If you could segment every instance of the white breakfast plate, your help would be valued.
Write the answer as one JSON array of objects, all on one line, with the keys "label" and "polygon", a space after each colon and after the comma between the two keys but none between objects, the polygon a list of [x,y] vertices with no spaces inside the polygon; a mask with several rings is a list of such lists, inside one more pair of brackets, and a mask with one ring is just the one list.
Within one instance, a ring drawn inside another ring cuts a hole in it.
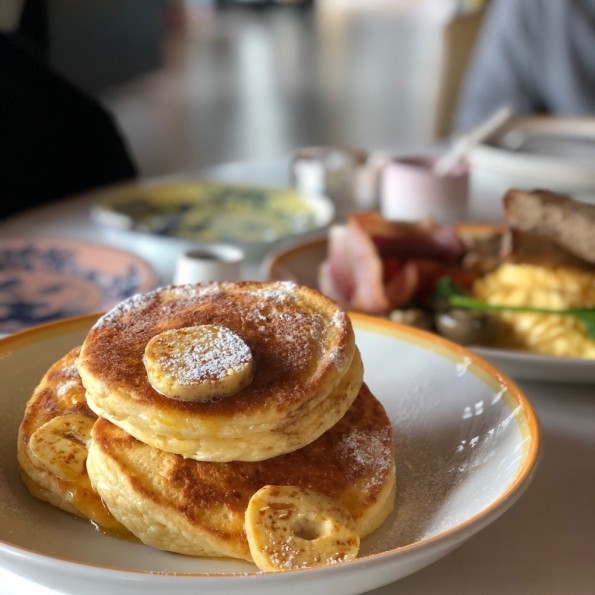
[{"label": "white breakfast plate", "polygon": [[[587,359],[546,356],[525,352],[475,346],[470,349],[496,366],[506,374],[515,379],[524,380],[581,383],[595,383],[595,361]],[[263,275],[270,280],[289,280],[318,289],[318,267],[326,256],[326,238],[322,237],[292,244],[270,254],[263,264]]]},{"label": "white breakfast plate", "polygon": [[92,595],[157,594],[279,594],[327,593],[356,594],[380,587],[425,567],[444,556],[506,511],[521,495],[533,475],[539,447],[539,429],[533,408],[515,385],[479,357],[436,336],[372,317],[353,315],[357,341],[363,356],[366,382],[383,403],[393,424],[397,471],[397,498],[394,512],[374,534],[363,540],[359,558],[352,562],[313,569],[264,574],[247,562],[185,557],[103,535],[88,524],[30,496],[20,479],[15,455],[17,431],[27,399],[47,368],[69,349],[81,342],[95,318],[71,319],[31,329],[0,340],[0,376],[4,392],[0,407],[3,423],[0,446],[0,564],[13,573],[65,593]]},{"label": "white breakfast plate", "polygon": [[6,334],[54,320],[108,309],[131,295],[153,289],[157,283],[157,277],[151,266],[143,259],[129,252],[102,245],[51,238],[33,239],[10,239],[0,241],[0,334]]},{"label": "white breakfast plate", "polygon": [[131,233],[148,235],[194,243],[232,243],[254,253],[267,249],[283,240],[300,237],[323,229],[334,219],[335,211],[332,201],[324,196],[301,194],[292,188],[168,178],[116,186],[99,192],[92,213],[93,219],[107,228]]},{"label": "white breakfast plate", "polygon": [[548,356],[524,352],[483,347],[472,347],[472,351],[489,361],[514,379],[553,382],[587,384],[595,384],[595,361],[588,359]]}]

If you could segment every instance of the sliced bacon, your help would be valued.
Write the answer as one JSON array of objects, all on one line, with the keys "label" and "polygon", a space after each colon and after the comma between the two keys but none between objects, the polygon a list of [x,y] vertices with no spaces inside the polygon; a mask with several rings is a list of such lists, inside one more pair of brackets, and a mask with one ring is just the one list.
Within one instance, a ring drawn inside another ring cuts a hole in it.
[{"label": "sliced bacon", "polygon": [[358,217],[349,217],[347,225],[349,240],[348,248],[351,268],[355,282],[355,290],[350,301],[351,307],[355,309],[370,313],[382,313],[390,310],[390,303],[387,297],[384,285],[383,268],[383,262],[370,235],[362,225]]},{"label": "sliced bacon", "polygon": [[381,257],[395,256],[404,259],[412,257],[426,257],[447,262],[458,262],[463,255],[465,247],[455,228],[450,226],[441,226],[429,219],[412,222],[386,220],[377,212],[353,213],[349,220],[356,220],[358,224],[372,239]]},{"label": "sliced bacon", "polygon": [[442,277],[447,276],[451,277],[456,284],[464,288],[469,288],[478,275],[454,265],[445,264],[431,259],[409,259],[403,265],[401,271],[386,282],[386,290],[392,309],[401,308],[413,302],[423,305],[432,297],[438,280]]},{"label": "sliced bacon", "polygon": [[405,262],[399,269],[395,270],[391,277],[385,282],[385,289],[390,305],[390,309],[397,309],[405,307],[412,302],[415,297],[419,284],[419,276],[417,268],[409,262]]},{"label": "sliced bacon", "polygon": [[434,290],[436,282],[442,276],[449,275],[461,286],[468,287],[474,278],[472,274],[462,269],[459,264],[464,254],[464,244],[453,227],[437,225],[430,219],[417,222],[402,222],[385,220],[378,212],[352,214],[345,225],[335,225],[329,230],[327,258],[319,268],[319,287],[321,291],[345,307],[370,313],[384,313],[416,303],[422,303],[430,297]]},{"label": "sliced bacon", "polygon": [[440,247],[445,251],[444,255],[450,253],[453,259],[447,259],[450,260],[460,262],[466,251],[465,243],[454,226],[448,225],[436,227],[431,233],[432,239],[435,245]]},{"label": "sliced bacon", "polygon": [[[345,303],[349,303],[355,290],[355,280],[350,261],[349,250],[349,237],[348,230],[346,225],[333,225],[328,232],[328,239],[327,258],[319,272],[319,282],[321,286],[321,290],[332,298]],[[323,288],[326,287],[328,291]]]}]

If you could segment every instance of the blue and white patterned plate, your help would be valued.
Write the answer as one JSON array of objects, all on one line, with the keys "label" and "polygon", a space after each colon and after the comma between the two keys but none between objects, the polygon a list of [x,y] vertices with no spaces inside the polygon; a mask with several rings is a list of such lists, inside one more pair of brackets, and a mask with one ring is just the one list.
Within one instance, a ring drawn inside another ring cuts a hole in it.
[{"label": "blue and white patterned plate", "polygon": [[12,333],[24,328],[59,319],[108,309],[133,294],[150,290],[157,285],[157,277],[151,266],[141,258],[131,253],[106,246],[47,238],[49,239],[22,240],[18,239],[0,241],[0,334]]}]

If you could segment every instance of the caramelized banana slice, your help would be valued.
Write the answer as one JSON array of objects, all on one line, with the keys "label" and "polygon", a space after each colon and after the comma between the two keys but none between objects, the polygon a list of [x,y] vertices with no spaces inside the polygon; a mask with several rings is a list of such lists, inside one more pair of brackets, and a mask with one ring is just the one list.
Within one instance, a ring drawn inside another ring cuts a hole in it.
[{"label": "caramelized banana slice", "polygon": [[253,371],[252,355],[249,347],[240,337],[227,328],[213,325],[198,326],[167,330],[153,337],[146,346],[144,354],[144,363],[150,383],[159,392],[170,398],[188,401],[207,401],[214,398],[227,397],[239,391],[251,382]]},{"label": "caramelized banana slice", "polygon": [[288,570],[341,562],[355,558],[359,550],[360,538],[356,531],[353,519],[348,510],[325,495],[310,489],[292,486],[274,486],[268,485],[257,491],[250,500],[245,513],[245,528],[251,555],[259,569],[267,571]]},{"label": "caramelized banana slice", "polygon": [[55,417],[37,429],[30,438],[29,447],[29,452],[32,459],[43,468],[60,478],[68,480],[74,480],[86,473],[87,446],[95,419],[81,414],[69,414]]}]

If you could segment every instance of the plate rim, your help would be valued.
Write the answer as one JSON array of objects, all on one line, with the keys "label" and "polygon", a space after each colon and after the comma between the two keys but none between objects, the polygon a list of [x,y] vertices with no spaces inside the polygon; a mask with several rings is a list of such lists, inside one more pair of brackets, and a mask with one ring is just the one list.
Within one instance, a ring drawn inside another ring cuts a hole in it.
[{"label": "plate rim", "polygon": [[[66,569],[84,568],[88,571],[100,573],[109,572],[110,576],[127,575],[153,579],[159,577],[170,580],[176,577],[183,579],[216,579],[220,581],[249,578],[263,580],[272,580],[271,576],[295,575],[302,572],[331,574],[348,570],[356,570],[361,566],[377,566],[394,557],[406,558],[431,545],[449,541],[454,536],[459,534],[452,547],[464,541],[489,524],[514,504],[527,488],[537,467],[541,448],[541,429],[537,415],[530,401],[516,383],[480,356],[467,349],[444,338],[425,331],[366,314],[349,312],[355,330],[372,331],[411,343],[416,341],[436,345],[446,353],[453,353],[458,357],[464,357],[504,388],[521,411],[521,417],[514,420],[523,435],[522,420],[529,442],[521,466],[516,472],[513,480],[501,494],[485,508],[459,523],[437,534],[406,545],[375,553],[338,565],[280,571],[273,573],[263,573],[252,568],[246,572],[198,572],[156,571],[123,568],[102,564],[88,563],[45,553],[0,539],[0,550],[14,558],[33,556],[42,566],[59,563]],[[0,356],[12,347],[16,350],[26,348],[45,338],[55,338],[58,334],[83,333],[104,313],[99,312],[58,320],[26,329],[0,339]]]}]

